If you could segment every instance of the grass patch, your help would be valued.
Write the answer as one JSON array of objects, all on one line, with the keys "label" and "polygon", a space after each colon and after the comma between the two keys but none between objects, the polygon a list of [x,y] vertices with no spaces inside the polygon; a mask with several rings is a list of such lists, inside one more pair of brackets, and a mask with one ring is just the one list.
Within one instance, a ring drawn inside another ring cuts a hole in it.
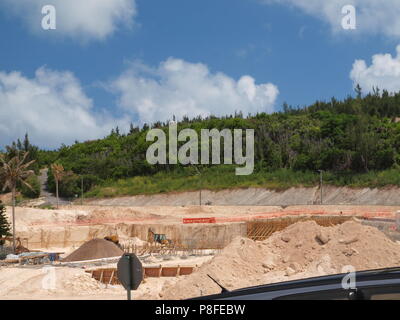
[{"label": "grass patch", "polygon": [[44,209],[53,210],[57,208],[50,204],[41,204],[43,205],[39,205],[38,208],[40,209]]},{"label": "grass patch", "polygon": [[[186,168],[179,171],[175,171],[167,173],[163,171],[152,176],[139,176],[132,178],[121,179],[114,181],[107,181],[86,193],[86,197],[93,198],[105,198],[121,196],[144,195],[172,192],[193,191],[201,189],[215,190],[214,191],[231,188],[266,188],[276,190],[285,190],[292,187],[311,187],[319,185],[320,177],[318,172],[306,171],[295,171],[287,169],[281,169],[273,171],[261,170],[247,176],[236,176],[234,166],[217,166],[204,169],[200,175],[192,168]],[[387,186],[400,186],[400,170],[396,169],[377,172],[373,171],[366,173],[343,173],[323,172],[323,181],[324,185],[344,186],[356,188],[361,187],[379,188]]]},{"label": "grass patch", "polygon": [[[281,169],[273,171],[259,171],[247,176],[236,176],[234,167],[230,166],[218,166],[204,169],[201,175],[197,174],[192,168],[185,169],[168,173],[163,172],[150,176],[141,176],[113,181],[108,181],[94,188],[86,194],[87,197],[100,198],[123,196],[172,192],[193,191],[201,189],[215,190],[219,190],[231,188],[247,188],[251,187],[260,188],[267,188],[275,190],[285,190],[292,187],[311,187],[319,185],[319,173],[308,171],[295,171],[287,169]],[[344,186],[356,188],[362,187],[379,188],[390,186],[400,186],[400,170],[396,169],[391,169],[384,171],[371,171],[367,173],[342,173],[324,172],[323,179],[325,185]]]}]

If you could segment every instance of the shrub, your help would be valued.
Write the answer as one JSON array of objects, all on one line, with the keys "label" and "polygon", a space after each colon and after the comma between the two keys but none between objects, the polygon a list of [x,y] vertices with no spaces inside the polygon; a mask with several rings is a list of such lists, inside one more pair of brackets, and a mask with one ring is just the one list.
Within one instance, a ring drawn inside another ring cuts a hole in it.
[{"label": "shrub", "polygon": [[21,189],[21,193],[24,197],[31,198],[37,198],[40,196],[41,188],[39,180],[37,176],[35,175],[30,175],[26,180],[26,182],[33,188],[31,189],[25,185],[22,185]]},{"label": "shrub", "polygon": [[70,198],[80,193],[80,188],[79,186],[80,180],[78,176],[70,172],[70,173],[63,177],[59,185],[59,194],[61,197],[65,197]]},{"label": "shrub", "polygon": [[[0,237],[9,236],[11,236],[10,229],[10,223],[9,223],[5,214],[6,209],[0,200]],[[3,243],[0,243],[0,245],[3,245]]]}]

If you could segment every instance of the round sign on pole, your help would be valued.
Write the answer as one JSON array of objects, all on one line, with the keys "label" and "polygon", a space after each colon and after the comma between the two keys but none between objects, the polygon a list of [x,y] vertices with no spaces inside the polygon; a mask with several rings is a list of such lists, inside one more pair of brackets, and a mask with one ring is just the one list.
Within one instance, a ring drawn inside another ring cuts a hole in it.
[{"label": "round sign on pole", "polygon": [[118,278],[121,283],[125,289],[129,291],[136,290],[139,286],[143,279],[143,270],[141,262],[135,254],[124,254],[120,259],[117,265],[117,272]]}]

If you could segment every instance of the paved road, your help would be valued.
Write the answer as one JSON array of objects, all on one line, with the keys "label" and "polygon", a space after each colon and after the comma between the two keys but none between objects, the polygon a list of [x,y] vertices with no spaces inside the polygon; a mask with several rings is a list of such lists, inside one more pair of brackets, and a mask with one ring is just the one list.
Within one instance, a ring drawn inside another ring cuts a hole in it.
[{"label": "paved road", "polygon": [[[46,184],[48,173],[48,169],[46,168],[47,169],[42,169],[40,172],[39,179],[41,186],[41,198],[47,203],[53,205],[57,205],[57,198],[51,193],[47,190]],[[62,205],[67,205],[71,203],[68,199],[60,198],[59,198],[59,204]]]}]

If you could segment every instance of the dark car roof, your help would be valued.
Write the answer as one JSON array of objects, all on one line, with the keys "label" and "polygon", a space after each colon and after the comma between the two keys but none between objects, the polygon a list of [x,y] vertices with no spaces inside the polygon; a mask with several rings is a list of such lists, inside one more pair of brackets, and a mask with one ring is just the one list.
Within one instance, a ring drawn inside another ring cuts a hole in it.
[{"label": "dark car roof", "polygon": [[[238,296],[255,294],[259,293],[302,288],[326,285],[335,285],[340,284],[346,273],[332,275],[322,276],[309,278],[262,285],[244,288],[212,295],[194,298],[191,300],[216,299],[220,299]],[[380,280],[400,279],[400,267],[393,267],[395,268],[374,269],[376,270],[357,271],[356,274],[357,282]]]}]

